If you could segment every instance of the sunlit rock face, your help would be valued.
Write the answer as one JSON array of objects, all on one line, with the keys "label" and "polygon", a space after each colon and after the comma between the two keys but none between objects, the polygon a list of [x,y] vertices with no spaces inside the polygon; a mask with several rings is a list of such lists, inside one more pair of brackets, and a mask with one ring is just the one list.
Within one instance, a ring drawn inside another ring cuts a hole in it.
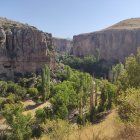
[{"label": "sunlit rock face", "polygon": [[96,32],[95,32],[84,34],[77,35],[73,37],[73,41],[72,54],[73,54],[76,56],[95,55],[96,57],[98,54],[99,59],[111,60],[115,60],[123,62],[127,56],[128,57],[131,53],[136,54],[137,50],[140,46],[140,19],[138,18],[133,18],[135,19],[130,19],[122,21],[106,29]]},{"label": "sunlit rock face", "polygon": [[48,64],[52,69],[54,66],[55,61],[54,56],[54,52],[52,46],[52,38],[51,34],[45,33],[32,26],[30,26],[26,24],[22,24],[14,21],[8,20],[4,18],[0,18],[0,79],[5,78],[14,78],[14,77],[19,75],[23,75],[26,73],[36,72],[40,72],[41,69],[44,64]]},{"label": "sunlit rock face", "polygon": [[6,39],[6,35],[4,30],[1,26],[0,28],[0,44],[1,46],[5,43]]},{"label": "sunlit rock face", "polygon": [[72,40],[68,39],[58,38],[54,37],[56,38],[53,38],[53,43],[55,51],[59,53],[64,53],[69,54],[71,50],[73,44]]}]

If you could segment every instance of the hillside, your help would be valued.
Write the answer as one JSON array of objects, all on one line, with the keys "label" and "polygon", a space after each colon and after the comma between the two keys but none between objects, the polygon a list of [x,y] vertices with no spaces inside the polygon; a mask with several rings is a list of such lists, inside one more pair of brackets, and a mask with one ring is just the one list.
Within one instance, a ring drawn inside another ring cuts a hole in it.
[{"label": "hillside", "polygon": [[140,39],[139,41],[140,35],[140,19],[138,18],[134,19],[130,19],[122,21],[112,26],[107,28],[100,31],[84,34],[77,35],[73,37],[73,46],[72,51],[73,55],[78,56],[94,55],[97,56],[98,54],[99,59],[103,59],[109,61],[115,61],[124,62],[125,58],[129,56],[131,53],[136,54],[137,48],[140,47]]},{"label": "hillside", "polygon": [[43,32],[32,26],[27,25],[29,24],[24,24],[17,22],[4,18],[0,18],[0,79],[14,79],[18,76],[21,76],[27,73],[38,72],[40,72],[40,70],[45,63],[49,64],[51,68],[53,68],[55,62],[54,58],[54,54],[52,42],[52,35],[48,33]]},{"label": "hillside", "polygon": [[140,18],[130,18],[132,19],[127,19],[119,22],[119,23],[113,25],[107,28],[106,27],[106,31],[108,29],[131,29],[129,30],[135,29],[139,29],[140,27]]}]

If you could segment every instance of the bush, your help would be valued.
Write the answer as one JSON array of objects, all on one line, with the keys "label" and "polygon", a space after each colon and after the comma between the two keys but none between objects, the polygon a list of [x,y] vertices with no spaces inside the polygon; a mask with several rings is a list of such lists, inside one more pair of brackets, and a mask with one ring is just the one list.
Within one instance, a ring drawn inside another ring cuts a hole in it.
[{"label": "bush", "polygon": [[37,111],[36,109],[35,116],[38,122],[39,120],[40,123],[45,122],[46,118],[46,114],[44,109],[38,109]]},{"label": "bush", "polygon": [[130,89],[128,89],[124,92],[123,92],[121,96],[118,100],[119,107],[118,110],[120,117],[123,121],[128,122],[139,122],[140,120],[140,89],[128,88]]},{"label": "bush", "polygon": [[7,82],[3,81],[0,81],[0,95],[1,93],[3,97],[4,96],[6,95],[7,87]]},{"label": "bush", "polygon": [[32,137],[38,139],[40,138],[43,133],[43,127],[42,129],[41,125],[37,124],[34,124],[32,127]]},{"label": "bush", "polygon": [[98,108],[100,112],[105,111],[111,109],[113,102],[115,101],[116,93],[117,88],[116,87],[114,84],[112,84],[106,80],[102,80],[100,84],[101,84],[101,99],[100,103],[99,108]]},{"label": "bush", "polygon": [[77,124],[82,125],[86,124],[85,123],[85,119],[79,115],[78,114],[77,120]]},{"label": "bush", "polygon": [[25,96],[27,92],[27,90],[23,87],[19,86],[19,85],[12,82],[9,82],[8,84],[7,91],[8,93],[12,93],[22,98],[25,97]]},{"label": "bush", "polygon": [[6,104],[3,110],[2,109],[2,114],[5,118],[7,124],[10,128],[12,130],[8,133],[10,134],[10,139],[13,140],[22,140],[26,139],[26,140],[30,139],[31,135],[31,129],[32,119],[31,114],[24,115],[23,113],[24,109],[22,104]]},{"label": "bush", "polygon": [[38,95],[38,91],[37,88],[29,88],[27,92],[29,94],[30,94],[31,97],[36,97]]}]

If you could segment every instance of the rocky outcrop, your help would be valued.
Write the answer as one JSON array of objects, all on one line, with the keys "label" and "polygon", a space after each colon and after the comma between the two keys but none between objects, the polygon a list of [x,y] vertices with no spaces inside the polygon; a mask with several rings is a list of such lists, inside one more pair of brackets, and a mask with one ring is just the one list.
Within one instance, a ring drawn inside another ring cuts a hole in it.
[{"label": "rocky outcrop", "polygon": [[137,50],[138,47],[140,47],[140,19],[138,18],[136,19],[130,19],[122,21],[108,28],[101,31],[90,33],[78,35],[73,37],[73,43],[72,54],[73,54],[76,56],[95,55],[98,59],[112,60],[115,60],[123,62],[126,59],[124,58],[128,56],[132,53],[135,54]]},{"label": "rocky outcrop", "polygon": [[53,43],[55,51],[59,53],[65,53],[69,54],[71,50],[73,44],[72,40],[68,39],[57,38],[53,38]]},{"label": "rocky outcrop", "polygon": [[0,18],[0,69],[0,78],[13,78],[16,76],[27,73],[36,72],[40,72],[41,69],[44,64],[49,64],[51,68],[53,68],[55,61],[54,56],[54,52],[52,46],[52,38],[51,34],[45,33],[32,26],[26,25],[28,24],[23,24],[2,18]]}]

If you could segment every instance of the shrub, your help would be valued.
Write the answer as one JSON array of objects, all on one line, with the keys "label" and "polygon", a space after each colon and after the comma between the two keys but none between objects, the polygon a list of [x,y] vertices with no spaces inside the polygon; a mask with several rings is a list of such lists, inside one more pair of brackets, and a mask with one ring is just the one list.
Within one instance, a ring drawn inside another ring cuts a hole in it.
[{"label": "shrub", "polygon": [[12,82],[10,82],[9,84],[8,82],[7,92],[10,93],[16,94],[18,96],[23,98],[23,96],[24,98],[27,92],[27,90],[23,87],[19,86],[19,85]]},{"label": "shrub", "polygon": [[0,81],[0,95],[1,93],[3,97],[4,96],[6,95],[7,87],[7,82],[3,81]]},{"label": "shrub", "polygon": [[27,92],[29,94],[30,94],[31,97],[36,97],[38,95],[38,91],[37,88],[29,88]]},{"label": "shrub", "polygon": [[6,104],[2,112],[2,114],[5,118],[7,125],[10,126],[11,130],[9,133],[10,133],[10,139],[13,140],[11,139],[15,140],[19,140],[30,139],[31,135],[31,125],[32,121],[31,116],[30,114],[24,115],[23,113],[24,109],[22,104]]},{"label": "shrub", "polygon": [[118,100],[119,107],[118,110],[120,117],[123,121],[128,122],[136,122],[140,121],[140,89],[128,88],[130,89],[128,89],[124,92],[123,92],[121,96]]},{"label": "shrub", "polygon": [[37,111],[36,109],[35,116],[38,122],[39,121],[41,123],[45,122],[46,118],[46,114],[44,109],[38,109]]}]

